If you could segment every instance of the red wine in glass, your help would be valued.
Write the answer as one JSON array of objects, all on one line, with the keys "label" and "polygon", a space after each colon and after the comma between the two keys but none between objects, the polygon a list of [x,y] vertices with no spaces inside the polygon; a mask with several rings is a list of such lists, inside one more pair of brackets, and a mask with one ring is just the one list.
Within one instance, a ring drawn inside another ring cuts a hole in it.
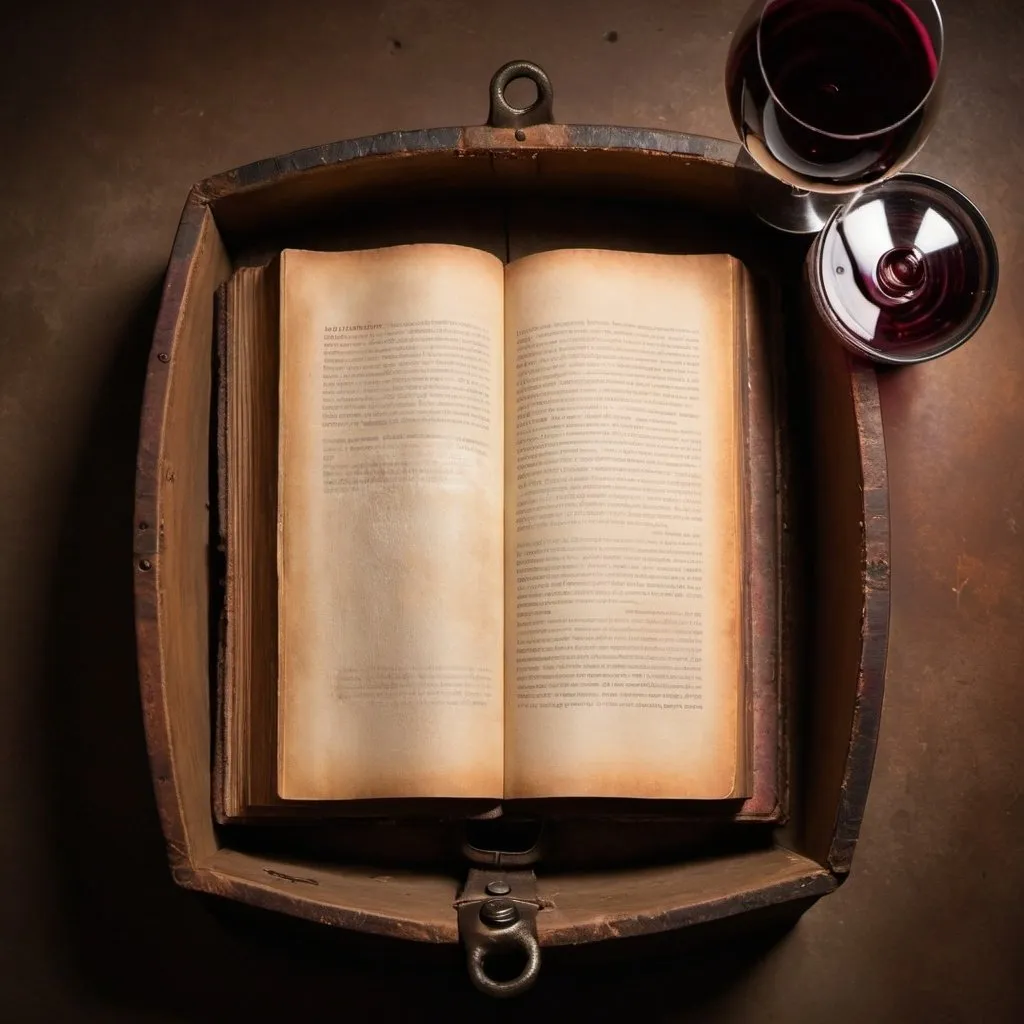
[{"label": "red wine in glass", "polygon": [[887,177],[906,163],[923,143],[937,106],[937,83],[942,54],[942,27],[935,0],[756,0],[737,33],[727,63],[726,84],[731,114],[746,150],[765,171],[796,188],[817,192],[848,193]]},{"label": "red wine in glass", "polygon": [[965,196],[942,182],[917,174],[901,174],[866,190],[833,215],[812,246],[808,256],[808,276],[815,307],[829,328],[848,348],[876,362],[899,364],[919,362],[947,353],[967,340],[984,320],[994,300],[998,276],[998,259],[994,239],[982,215]]}]

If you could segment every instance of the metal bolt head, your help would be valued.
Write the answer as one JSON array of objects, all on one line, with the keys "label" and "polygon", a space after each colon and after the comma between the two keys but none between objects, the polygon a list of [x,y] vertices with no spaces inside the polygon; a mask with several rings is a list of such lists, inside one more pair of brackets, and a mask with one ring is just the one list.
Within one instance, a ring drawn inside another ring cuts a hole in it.
[{"label": "metal bolt head", "polygon": [[497,898],[488,900],[482,904],[479,915],[482,922],[486,925],[496,929],[509,927],[519,921],[519,912],[514,902],[508,899]]},{"label": "metal bolt head", "polygon": [[485,890],[488,895],[493,896],[507,896],[511,891],[511,886],[506,882],[502,880],[497,880],[488,883]]}]

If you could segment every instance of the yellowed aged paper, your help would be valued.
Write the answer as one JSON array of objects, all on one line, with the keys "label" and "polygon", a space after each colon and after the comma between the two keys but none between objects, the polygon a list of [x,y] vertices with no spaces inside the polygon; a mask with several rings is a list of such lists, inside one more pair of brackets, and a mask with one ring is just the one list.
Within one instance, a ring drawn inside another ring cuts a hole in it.
[{"label": "yellowed aged paper", "polygon": [[499,260],[483,252],[457,246],[419,245],[346,253],[285,252],[282,257],[279,500],[279,791],[282,798],[312,800],[396,797],[501,797],[503,777],[502,636],[502,389],[503,271]]},{"label": "yellowed aged paper", "polygon": [[583,796],[711,799],[742,795],[736,783],[745,728],[740,718],[743,654],[741,628],[740,433],[734,314],[739,265],[728,256],[668,256],[564,249],[524,258],[506,270],[506,477],[505,492],[506,588],[506,797]]}]

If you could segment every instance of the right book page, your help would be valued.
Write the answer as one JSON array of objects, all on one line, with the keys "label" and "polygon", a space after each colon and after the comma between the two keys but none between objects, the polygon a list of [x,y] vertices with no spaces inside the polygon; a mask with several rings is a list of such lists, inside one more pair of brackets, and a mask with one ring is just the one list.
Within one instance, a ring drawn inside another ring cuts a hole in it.
[{"label": "right book page", "polygon": [[593,250],[557,250],[520,259],[506,269],[505,652],[505,798],[590,796],[647,798],[720,799],[746,796],[749,785],[744,657],[741,347],[737,310],[742,284],[743,265],[726,255],[672,256]]}]

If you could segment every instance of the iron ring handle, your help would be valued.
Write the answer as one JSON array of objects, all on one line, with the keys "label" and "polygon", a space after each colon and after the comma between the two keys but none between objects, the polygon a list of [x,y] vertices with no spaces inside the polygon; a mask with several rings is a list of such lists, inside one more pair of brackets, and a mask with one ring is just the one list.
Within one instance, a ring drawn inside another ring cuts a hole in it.
[{"label": "iron ring handle", "polygon": [[[472,943],[467,950],[468,970],[472,981],[476,988],[485,994],[500,998],[507,998],[519,995],[528,990],[535,982],[540,969],[540,952],[538,940],[529,929],[515,927],[492,937],[487,943]],[[487,975],[484,965],[487,956],[497,952],[511,951],[517,948],[525,952],[527,960],[525,967],[517,977],[506,981],[497,981]]]},{"label": "iron ring handle", "polygon": [[[506,64],[495,73],[490,83],[490,111],[488,124],[493,127],[516,128],[552,122],[553,89],[547,74],[535,63],[519,59]],[[523,78],[533,81],[537,89],[537,99],[527,107],[522,108],[511,105],[505,97],[505,89],[512,81]]]}]

